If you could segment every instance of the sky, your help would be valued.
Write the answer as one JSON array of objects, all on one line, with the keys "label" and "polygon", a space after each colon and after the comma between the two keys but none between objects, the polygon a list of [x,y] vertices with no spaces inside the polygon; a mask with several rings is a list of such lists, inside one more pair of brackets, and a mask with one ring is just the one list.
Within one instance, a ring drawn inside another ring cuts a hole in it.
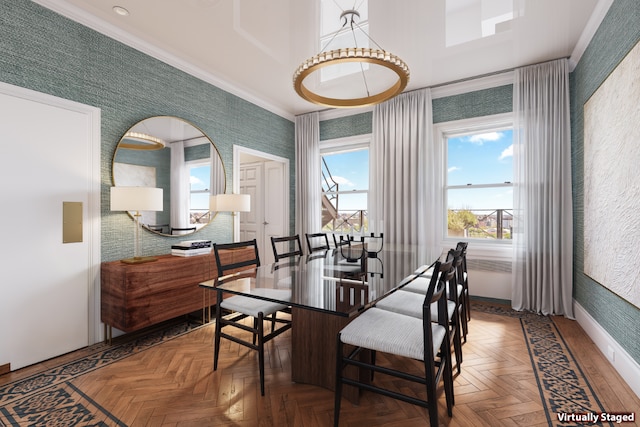
[{"label": "sky", "polygon": [[[447,161],[447,180],[449,186],[475,184],[493,184],[513,181],[513,160],[512,129],[497,132],[481,133],[451,138],[448,139]],[[478,209],[512,209],[513,192],[511,187],[500,187],[480,189],[473,188],[451,189],[448,193],[447,207],[453,209],[463,209],[467,208]]]},{"label": "sky", "polygon": [[[323,156],[334,181],[338,183],[340,191],[369,190],[369,149],[360,150]],[[340,211],[347,210],[367,210],[367,198],[366,194],[351,194],[347,195],[341,194],[339,200],[339,207]],[[323,188],[326,188],[323,182]]]}]

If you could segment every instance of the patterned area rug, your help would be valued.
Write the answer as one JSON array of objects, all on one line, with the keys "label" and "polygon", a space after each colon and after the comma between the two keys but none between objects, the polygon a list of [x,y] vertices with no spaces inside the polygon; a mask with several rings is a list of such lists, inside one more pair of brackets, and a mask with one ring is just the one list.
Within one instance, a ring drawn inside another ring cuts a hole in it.
[{"label": "patterned area rug", "polygon": [[[103,348],[88,356],[18,381],[0,386],[0,426],[32,426],[36,427],[69,426],[125,426],[125,424],[71,384],[72,379],[182,335],[198,327],[186,322],[156,331],[130,342]],[[558,414],[563,413],[575,414],[605,412],[603,407],[586,379],[551,318],[530,313],[516,312],[505,306],[482,304],[476,304],[472,309],[498,315],[519,318],[536,376],[541,397],[547,416],[549,426],[612,425],[612,423],[590,422],[559,422]]]},{"label": "patterned area rug", "polygon": [[105,366],[189,332],[199,326],[188,322],[184,322],[151,332],[137,339],[117,345],[109,346],[85,357],[0,387],[0,426],[66,427],[71,426],[127,426],[70,383],[72,379]]},{"label": "patterned area rug", "polygon": [[537,315],[529,312],[517,312],[507,307],[476,304],[473,309],[489,313],[519,318],[536,376],[541,399],[544,406],[549,426],[580,426],[584,425],[597,426],[614,426],[611,422],[604,422],[587,421],[583,423],[574,421],[568,422],[560,422],[559,414],[592,414],[606,412],[601,404],[580,368],[553,321],[550,317]]}]

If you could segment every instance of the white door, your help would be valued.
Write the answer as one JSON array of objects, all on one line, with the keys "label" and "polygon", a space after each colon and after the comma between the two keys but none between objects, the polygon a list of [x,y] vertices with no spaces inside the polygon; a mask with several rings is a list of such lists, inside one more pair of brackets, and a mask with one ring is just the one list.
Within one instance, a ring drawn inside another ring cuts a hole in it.
[{"label": "white door", "polygon": [[[284,217],[283,213],[285,206],[285,198],[289,193],[281,190],[284,188],[284,177],[285,171],[283,163],[273,161],[264,163],[264,192],[269,194],[264,201],[264,231],[265,239],[268,244],[268,255],[264,258],[270,263],[275,262],[270,237],[279,237],[288,235],[288,224],[284,224]],[[278,189],[275,191],[268,189]]]},{"label": "white door", "polygon": [[250,211],[240,213],[240,241],[256,239],[258,244],[259,253],[262,260],[263,248],[263,225],[261,224],[263,220],[263,191],[261,191],[263,171],[263,163],[252,163],[244,165],[240,168],[240,183],[239,194],[250,194]]},{"label": "white door", "polygon": [[286,168],[285,163],[277,161],[243,163],[240,167],[240,175],[239,190],[241,194],[251,194],[251,212],[240,214],[240,240],[249,240],[255,238],[257,241],[261,264],[269,264],[275,261],[270,240],[271,236],[281,236],[288,235],[288,191],[285,174]]},{"label": "white door", "polygon": [[[99,171],[99,110],[62,100],[56,106],[53,97],[3,85],[0,89],[0,186],[3,202],[0,212],[3,240],[0,250],[2,281],[0,288],[0,365],[8,364],[14,370],[88,345],[95,338],[97,281],[99,266],[99,178],[94,169],[97,163]],[[82,212],[82,238],[79,242],[63,243],[63,202],[75,202]],[[98,154],[94,147],[96,131],[98,136]]]}]

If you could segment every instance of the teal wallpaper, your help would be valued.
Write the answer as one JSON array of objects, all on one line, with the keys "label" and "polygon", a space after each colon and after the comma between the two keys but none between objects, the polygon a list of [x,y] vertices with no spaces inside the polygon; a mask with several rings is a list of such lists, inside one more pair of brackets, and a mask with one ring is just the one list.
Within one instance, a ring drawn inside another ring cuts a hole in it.
[{"label": "teal wallpaper", "polygon": [[572,157],[574,206],[574,297],[589,313],[635,360],[640,364],[640,309],[622,299],[584,274],[584,178],[584,119],[583,114],[584,104],[617,65],[640,39],[640,3],[636,0],[615,0],[598,30],[571,76]]},{"label": "teal wallpaper", "polygon": [[[108,261],[133,256],[133,222],[125,213],[109,212],[109,188],[111,184],[111,163],[117,142],[127,129],[140,120],[154,115],[173,115],[189,121],[204,131],[216,145],[222,157],[229,183],[231,182],[233,145],[237,144],[290,159],[290,182],[295,184],[294,123],[189,75],[125,45],[27,0],[0,0],[0,81],[101,108],[102,127],[101,173],[102,261]],[[191,237],[227,241],[231,238],[230,215],[218,215],[212,224]],[[144,232],[143,237],[143,251],[144,255],[168,253],[174,239]],[[290,217],[294,217],[295,202],[292,197]]]},{"label": "teal wallpaper", "polygon": [[322,121],[321,120],[319,128],[321,141],[334,139],[358,135],[364,135],[372,133],[372,112],[366,112],[349,116]]},{"label": "teal wallpaper", "polygon": [[433,124],[439,123],[512,112],[513,108],[513,85],[503,86],[466,93],[447,97],[434,99],[432,103],[433,115]]},{"label": "teal wallpaper", "polygon": [[[448,97],[434,99],[432,103],[433,115],[433,122],[438,123],[511,112],[513,107],[512,103],[513,89],[512,84],[498,87],[476,91]],[[372,112],[367,112],[350,116],[327,120],[320,122],[320,141],[352,136],[368,134],[372,132]]]}]

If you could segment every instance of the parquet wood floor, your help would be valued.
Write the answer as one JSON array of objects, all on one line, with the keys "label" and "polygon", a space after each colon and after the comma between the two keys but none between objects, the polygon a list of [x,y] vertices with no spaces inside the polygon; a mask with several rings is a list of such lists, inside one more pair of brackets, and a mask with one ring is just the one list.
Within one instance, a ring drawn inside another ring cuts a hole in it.
[{"label": "parquet wood floor", "polygon": [[[213,372],[213,341],[214,325],[210,324],[187,334],[74,379],[72,384],[128,426],[265,426],[332,426],[334,392],[316,386],[290,383],[291,352],[290,333],[286,333],[267,344],[265,386],[267,395],[260,397],[256,352],[223,339],[218,371]],[[474,310],[469,327],[468,341],[463,346],[464,361],[461,374],[455,377],[455,404],[452,418],[447,417],[443,394],[439,400],[441,426],[549,426],[519,319]],[[576,322],[562,318],[554,320],[604,407],[611,411],[639,411],[640,401],[601,354]],[[429,426],[427,410],[364,391],[358,406],[346,401],[342,403],[341,426]],[[50,365],[83,355],[78,352],[0,377],[0,384],[31,374]],[[420,373],[420,366],[404,359],[379,356],[379,364],[404,364]],[[407,391],[405,383],[386,382],[390,386]],[[413,388],[412,393],[422,395],[422,390]],[[375,381],[385,381],[381,375]]]}]

